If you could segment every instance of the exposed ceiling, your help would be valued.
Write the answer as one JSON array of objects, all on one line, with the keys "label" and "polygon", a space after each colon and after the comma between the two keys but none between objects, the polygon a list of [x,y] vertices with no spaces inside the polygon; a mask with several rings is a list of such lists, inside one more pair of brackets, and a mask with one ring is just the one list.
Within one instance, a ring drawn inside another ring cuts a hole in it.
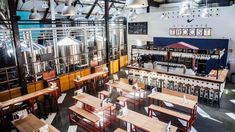
[{"label": "exposed ceiling", "polygon": [[[207,0],[208,4],[208,5],[212,7],[213,6],[228,6],[234,3],[234,0]],[[159,5],[164,4],[175,3],[179,3],[185,1],[183,0],[150,0],[148,1],[152,1],[158,4]],[[193,1],[199,5],[199,7],[201,6],[205,6],[206,2],[206,0],[190,0]]]},{"label": "exposed ceiling", "polygon": [[[82,18],[91,18],[91,19],[95,16],[99,15],[102,18],[104,14],[104,0],[73,0],[73,5],[77,11],[77,15],[73,16],[74,17],[69,17],[69,19]],[[44,19],[49,19],[51,14],[49,0],[19,0],[19,2],[17,8],[18,11],[31,11],[33,7],[35,7]],[[124,8],[125,4],[125,0],[124,1],[120,0],[110,0],[110,14],[114,14],[115,12],[120,11]],[[55,0],[55,5],[56,17],[57,19],[66,18],[60,14],[63,8],[65,5],[65,0]]]},{"label": "exposed ceiling", "polygon": [[[60,14],[62,10],[65,5],[65,0],[53,0],[55,3],[56,18],[59,19],[86,19],[84,18],[93,19],[99,17],[99,19],[103,18],[104,14],[104,1],[106,0],[71,0],[73,1],[72,5],[74,6],[77,11],[77,15],[76,15],[72,17],[65,17]],[[42,17],[42,19],[50,19],[51,15],[50,6],[50,0],[18,0],[17,11],[23,11],[30,12],[34,6],[36,8]],[[125,1],[127,0],[110,0],[110,14],[111,16],[116,14],[122,12],[121,14],[124,15],[128,14],[128,10],[123,10],[125,6]],[[185,0],[148,0],[149,5],[154,7],[158,7],[166,5],[170,5],[179,4]],[[234,3],[234,0],[208,0],[208,5],[209,7],[220,6],[228,6]],[[206,0],[190,0],[195,2],[198,6],[199,7],[205,6]],[[1,6],[1,10],[4,4],[0,2]],[[4,0],[2,1],[6,1],[8,0]]]}]

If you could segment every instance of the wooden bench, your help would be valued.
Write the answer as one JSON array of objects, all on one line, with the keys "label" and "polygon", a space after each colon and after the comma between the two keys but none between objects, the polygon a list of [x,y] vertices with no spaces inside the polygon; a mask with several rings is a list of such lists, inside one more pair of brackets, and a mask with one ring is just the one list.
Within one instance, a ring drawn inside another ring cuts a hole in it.
[{"label": "wooden bench", "polygon": [[[73,113],[69,114],[69,119],[74,122],[81,127],[83,127],[83,128],[88,130],[89,131],[99,130],[101,126],[99,124],[97,127],[97,123],[99,123],[99,117],[94,114],[91,113],[81,108],[78,108],[78,107],[74,105],[74,106],[69,107],[69,110]],[[87,119],[89,121],[82,120],[84,119],[78,120],[78,117]],[[94,128],[90,128],[91,124],[93,127]]]},{"label": "wooden bench", "polygon": [[125,132],[127,131],[120,128],[118,128],[113,132]]},{"label": "wooden bench", "polygon": [[103,90],[99,92],[98,93],[99,98],[103,99],[102,98],[101,96],[103,96],[103,98],[107,97],[109,94],[109,92],[105,90]]},{"label": "wooden bench", "polygon": [[154,105],[150,105],[148,108],[148,114],[151,118],[152,117],[152,113],[153,111],[161,113],[165,115],[166,115],[178,118],[187,122],[187,123],[184,130],[187,132],[189,132],[191,127],[191,116],[190,116],[186,114],[174,111],[169,109]]},{"label": "wooden bench", "polygon": [[[104,99],[106,97],[109,95],[109,92],[104,90],[102,92],[101,90],[98,94],[100,99],[101,97],[102,99],[102,95]],[[123,102],[124,104],[125,107],[125,104],[128,100],[128,98],[123,96],[120,96],[116,99],[119,101]]]},{"label": "wooden bench", "polygon": [[120,82],[122,82],[128,84],[129,84],[129,83],[128,79],[122,78],[120,78]]},{"label": "wooden bench", "polygon": [[194,101],[198,102],[198,96],[196,96],[189,94],[179,92],[172,90],[168,90],[170,89],[163,88],[162,90],[162,94],[163,93],[175,96],[180,97],[184,97],[184,94],[186,98]]}]

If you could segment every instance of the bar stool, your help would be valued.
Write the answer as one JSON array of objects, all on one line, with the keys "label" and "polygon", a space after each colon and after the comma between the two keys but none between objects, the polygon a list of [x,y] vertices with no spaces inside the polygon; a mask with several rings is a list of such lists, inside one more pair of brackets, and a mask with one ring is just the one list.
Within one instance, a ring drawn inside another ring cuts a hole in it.
[{"label": "bar stool", "polygon": [[189,94],[190,94],[190,90],[192,86],[191,84],[185,84],[186,89],[186,93]]},{"label": "bar stool", "polygon": [[219,95],[220,91],[219,90],[215,90],[214,96],[214,100],[213,98],[214,102],[216,102],[217,103],[220,108],[219,96],[220,94]]},{"label": "bar stool", "polygon": [[189,93],[189,94],[194,95],[195,91],[195,87],[193,86],[191,86]]},{"label": "bar stool", "polygon": [[197,85],[198,86],[195,86],[194,94],[195,96],[199,96],[199,92],[201,87]]},{"label": "bar stool", "polygon": [[164,79],[158,79],[158,82],[157,87],[159,92],[161,92],[164,85]]},{"label": "bar stool", "polygon": [[209,91],[210,89],[206,87],[205,86],[204,98],[204,102],[205,100],[208,105],[209,97]]},{"label": "bar stool", "polygon": [[205,92],[204,88],[200,88],[199,95],[199,99],[200,101],[203,100],[204,96],[204,92]]},{"label": "bar stool", "polygon": [[157,78],[152,78],[154,77],[150,78],[150,86],[155,87],[157,86]]},{"label": "bar stool", "polygon": [[178,91],[178,86],[176,82],[174,85],[174,89],[172,90],[177,91]]},{"label": "bar stool", "polygon": [[176,91],[180,92],[184,92],[182,91],[183,89],[183,83],[178,83],[178,90]]},{"label": "bar stool", "polygon": [[149,76],[143,76],[143,83],[147,86],[149,86],[148,77]]},{"label": "bar stool", "polygon": [[168,87],[167,88],[171,90],[175,89],[174,88],[174,81],[168,81]]},{"label": "bar stool", "polygon": [[134,79],[138,82],[139,81],[141,81],[140,75],[139,74],[135,74],[135,75]]},{"label": "bar stool", "polygon": [[182,91],[183,93],[187,93],[187,87],[184,85],[187,85],[183,83],[182,87]]},{"label": "bar stool", "polygon": [[133,73],[129,73],[128,75],[128,79],[134,79],[134,77]]},{"label": "bar stool", "polygon": [[210,102],[213,106],[214,100],[214,95],[215,93],[213,89],[210,89],[209,92],[209,104]]}]

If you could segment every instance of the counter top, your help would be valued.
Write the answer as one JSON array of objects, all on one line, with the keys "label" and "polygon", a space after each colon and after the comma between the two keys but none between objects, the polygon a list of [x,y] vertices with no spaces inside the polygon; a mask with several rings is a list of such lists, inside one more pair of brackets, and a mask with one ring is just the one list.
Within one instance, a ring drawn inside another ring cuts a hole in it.
[{"label": "counter top", "polygon": [[[144,68],[131,66],[129,66],[131,65],[127,66],[127,68],[138,70],[142,70],[152,72],[156,72],[158,73],[171,75],[185,77],[194,79],[198,79],[201,80],[214,82],[219,83],[223,83],[226,79],[228,72],[228,70],[227,69],[219,70],[219,77],[217,80],[216,77],[217,76],[203,77],[192,75],[183,74],[179,74],[168,72],[159,71],[155,70],[152,70]],[[216,70],[212,70],[209,75],[216,74],[217,71]]]}]

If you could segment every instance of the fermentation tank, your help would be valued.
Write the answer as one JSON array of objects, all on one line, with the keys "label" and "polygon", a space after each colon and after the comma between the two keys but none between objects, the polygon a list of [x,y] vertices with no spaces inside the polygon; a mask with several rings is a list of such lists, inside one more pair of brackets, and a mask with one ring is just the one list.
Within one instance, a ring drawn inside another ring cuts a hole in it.
[{"label": "fermentation tank", "polygon": [[80,50],[83,45],[83,43],[82,42],[75,39],[68,37],[66,37],[62,39],[57,43],[59,51],[60,63],[73,64],[78,64],[79,62],[79,55],[81,52]]}]

